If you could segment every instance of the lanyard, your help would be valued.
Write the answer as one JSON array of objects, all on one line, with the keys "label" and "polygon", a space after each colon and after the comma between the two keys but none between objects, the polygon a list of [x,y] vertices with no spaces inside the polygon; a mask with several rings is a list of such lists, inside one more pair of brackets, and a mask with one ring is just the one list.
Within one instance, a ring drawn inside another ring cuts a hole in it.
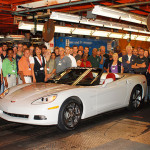
[{"label": "lanyard", "polygon": [[42,67],[42,58],[40,56],[40,59],[38,58],[40,62],[40,63]]},{"label": "lanyard", "polygon": [[12,67],[12,70],[15,70],[15,63],[13,58],[11,62],[9,59],[8,59]]},{"label": "lanyard", "polygon": [[26,60],[27,63],[29,68],[30,68],[30,61]]}]

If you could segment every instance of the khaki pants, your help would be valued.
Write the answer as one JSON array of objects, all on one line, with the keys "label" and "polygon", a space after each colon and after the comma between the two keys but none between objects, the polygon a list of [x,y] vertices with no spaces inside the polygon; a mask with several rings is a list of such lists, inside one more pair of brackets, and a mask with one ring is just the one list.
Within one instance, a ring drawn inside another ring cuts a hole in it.
[{"label": "khaki pants", "polygon": [[23,83],[21,79],[20,75],[18,75],[18,84],[22,84]]},{"label": "khaki pants", "polygon": [[8,84],[8,88],[10,88],[16,85],[16,75],[12,75],[12,73],[9,77],[8,75],[6,76]]},{"label": "khaki pants", "polygon": [[28,77],[24,76],[25,82],[28,83],[32,83],[32,81],[31,77]]}]

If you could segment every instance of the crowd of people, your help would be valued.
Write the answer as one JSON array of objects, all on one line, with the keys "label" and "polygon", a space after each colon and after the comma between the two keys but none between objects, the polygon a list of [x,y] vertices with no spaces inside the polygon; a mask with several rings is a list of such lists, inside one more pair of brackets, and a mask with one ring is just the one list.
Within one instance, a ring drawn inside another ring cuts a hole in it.
[{"label": "crowd of people", "polygon": [[104,72],[113,73],[131,73],[142,74],[146,76],[148,82],[148,86],[150,86],[150,67],[149,63],[150,61],[149,50],[145,50],[141,47],[133,48],[129,45],[122,51],[118,45],[114,50],[111,50],[106,53],[105,46],[101,46],[99,49],[93,48],[91,56],[89,53],[89,47],[78,46],[74,45],[73,47],[66,46],[65,48],[61,47],[55,47],[53,53],[44,45],[38,46],[33,46],[27,47],[27,45],[20,43],[10,48],[6,43],[2,43],[4,44],[0,48],[0,58],[1,92],[5,89],[20,84],[35,82],[44,82],[51,78],[56,74],[58,74],[62,72],[66,69],[70,67],[95,67],[104,69]]}]

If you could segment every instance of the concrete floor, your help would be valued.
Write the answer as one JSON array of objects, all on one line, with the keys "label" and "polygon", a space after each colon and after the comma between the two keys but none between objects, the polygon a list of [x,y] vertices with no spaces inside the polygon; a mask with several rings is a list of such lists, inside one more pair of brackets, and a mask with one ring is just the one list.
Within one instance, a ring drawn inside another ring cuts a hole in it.
[{"label": "concrete floor", "polygon": [[56,126],[49,126],[51,127],[45,126],[46,127],[28,125],[13,123],[8,122],[0,119],[0,150],[25,150],[23,149],[34,150],[38,149],[41,150],[71,150],[69,149],[78,150],[88,150],[86,149],[93,150],[150,150],[150,104],[145,104],[142,109],[135,112],[130,112],[125,109],[119,110],[82,121],[80,125],[76,130],[69,132],[65,133],[59,130],[58,130]]}]

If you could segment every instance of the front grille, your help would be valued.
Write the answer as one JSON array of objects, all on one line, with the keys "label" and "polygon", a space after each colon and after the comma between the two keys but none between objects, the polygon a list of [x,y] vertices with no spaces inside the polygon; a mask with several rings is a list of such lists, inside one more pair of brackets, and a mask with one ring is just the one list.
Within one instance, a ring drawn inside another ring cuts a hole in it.
[{"label": "front grille", "polygon": [[16,114],[10,113],[3,111],[3,113],[9,116],[14,117],[24,118],[28,118],[30,116],[28,115],[20,114]]}]

